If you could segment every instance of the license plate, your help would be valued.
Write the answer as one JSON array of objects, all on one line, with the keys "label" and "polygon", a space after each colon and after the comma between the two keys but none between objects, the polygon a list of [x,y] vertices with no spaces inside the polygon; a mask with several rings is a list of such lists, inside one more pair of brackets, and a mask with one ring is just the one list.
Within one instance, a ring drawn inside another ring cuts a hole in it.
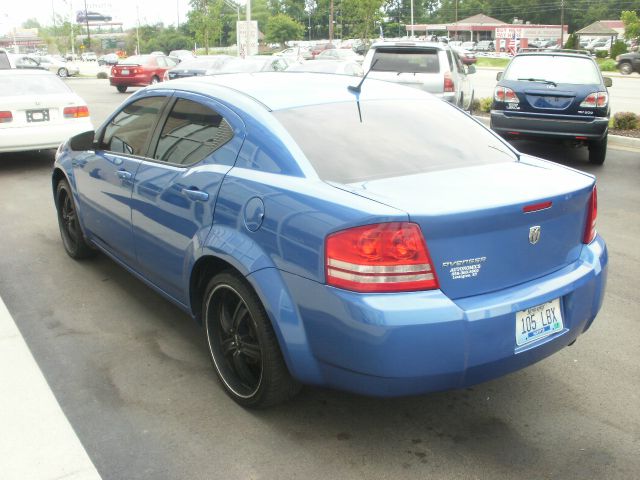
[{"label": "license plate", "polygon": [[521,346],[535,341],[562,330],[563,324],[559,298],[525,310],[516,312],[516,317],[515,336],[517,345]]},{"label": "license plate", "polygon": [[122,71],[121,69],[121,74],[123,75],[127,75],[129,74],[129,70],[127,69],[123,69]]},{"label": "license plate", "polygon": [[49,109],[42,109],[40,110],[28,110],[26,113],[28,123],[29,122],[36,122],[49,121]]}]

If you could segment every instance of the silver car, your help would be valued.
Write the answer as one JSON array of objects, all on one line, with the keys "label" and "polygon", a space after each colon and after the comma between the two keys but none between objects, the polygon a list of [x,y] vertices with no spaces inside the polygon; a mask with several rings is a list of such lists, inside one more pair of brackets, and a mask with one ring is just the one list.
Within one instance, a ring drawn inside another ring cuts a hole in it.
[{"label": "silver car", "polygon": [[70,64],[58,58],[48,55],[44,55],[42,56],[31,56],[40,66],[40,68],[48,70],[63,78],[70,76],[79,75],[79,68],[75,65]]},{"label": "silver car", "polygon": [[473,102],[474,90],[468,75],[475,73],[474,65],[464,66],[457,53],[448,46],[441,43],[427,42],[401,41],[399,42],[385,42],[373,44],[366,55],[363,65],[364,72],[371,70],[369,77],[401,84],[429,92],[465,110],[470,110]]}]

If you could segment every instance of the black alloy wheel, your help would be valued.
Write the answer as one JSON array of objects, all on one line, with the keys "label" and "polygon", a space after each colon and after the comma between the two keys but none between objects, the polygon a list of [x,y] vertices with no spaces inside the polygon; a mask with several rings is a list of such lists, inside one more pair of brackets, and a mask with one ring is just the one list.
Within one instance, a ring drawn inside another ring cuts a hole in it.
[{"label": "black alloy wheel", "polygon": [[58,221],[64,248],[68,255],[75,259],[79,259],[88,258],[94,256],[97,252],[85,239],[79,221],[75,204],[70,186],[66,180],[61,180],[58,184],[56,190],[56,205],[58,216]]},{"label": "black alloy wheel", "polygon": [[299,386],[290,375],[279,348],[278,342],[270,322],[258,297],[242,278],[232,272],[223,272],[211,279],[206,290],[203,303],[203,322],[210,355],[216,372],[227,394],[235,401],[244,407],[259,408],[276,404],[286,400],[298,392]]}]

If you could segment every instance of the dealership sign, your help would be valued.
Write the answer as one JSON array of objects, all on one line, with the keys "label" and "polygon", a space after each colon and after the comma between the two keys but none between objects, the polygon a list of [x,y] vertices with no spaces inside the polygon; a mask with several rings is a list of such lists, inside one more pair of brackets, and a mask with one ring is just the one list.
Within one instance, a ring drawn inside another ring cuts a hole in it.
[{"label": "dealership sign", "polygon": [[526,38],[530,39],[543,38],[559,38],[561,35],[561,30],[560,26],[540,26],[538,25],[529,27],[525,25],[521,25],[516,27],[500,27],[495,29],[495,39],[503,38],[507,39],[514,38]]}]

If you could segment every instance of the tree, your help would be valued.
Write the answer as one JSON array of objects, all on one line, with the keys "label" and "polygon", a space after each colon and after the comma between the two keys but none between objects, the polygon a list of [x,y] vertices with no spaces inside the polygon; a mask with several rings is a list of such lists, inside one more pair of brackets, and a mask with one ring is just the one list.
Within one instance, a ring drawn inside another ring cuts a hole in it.
[{"label": "tree", "polygon": [[297,40],[302,38],[305,30],[303,25],[297,22],[286,14],[277,14],[268,21],[265,35],[267,42],[279,43],[283,46],[287,40]]},{"label": "tree", "polygon": [[197,42],[204,45],[206,53],[208,55],[211,42],[220,37],[222,29],[222,18],[221,13],[224,0],[190,0],[190,4],[192,8],[188,13],[189,23],[191,23]]},{"label": "tree", "polygon": [[623,11],[621,15],[621,20],[623,21],[625,28],[625,38],[629,40],[632,39],[640,39],[640,19],[635,11]]},{"label": "tree", "polygon": [[22,23],[22,28],[27,29],[36,28],[40,29],[42,27],[36,18],[30,18],[28,19]]},{"label": "tree", "polygon": [[351,33],[364,41],[368,41],[373,35],[376,28],[375,22],[382,19],[382,10],[383,0],[342,0],[342,9],[344,17],[350,25],[350,29]]}]

